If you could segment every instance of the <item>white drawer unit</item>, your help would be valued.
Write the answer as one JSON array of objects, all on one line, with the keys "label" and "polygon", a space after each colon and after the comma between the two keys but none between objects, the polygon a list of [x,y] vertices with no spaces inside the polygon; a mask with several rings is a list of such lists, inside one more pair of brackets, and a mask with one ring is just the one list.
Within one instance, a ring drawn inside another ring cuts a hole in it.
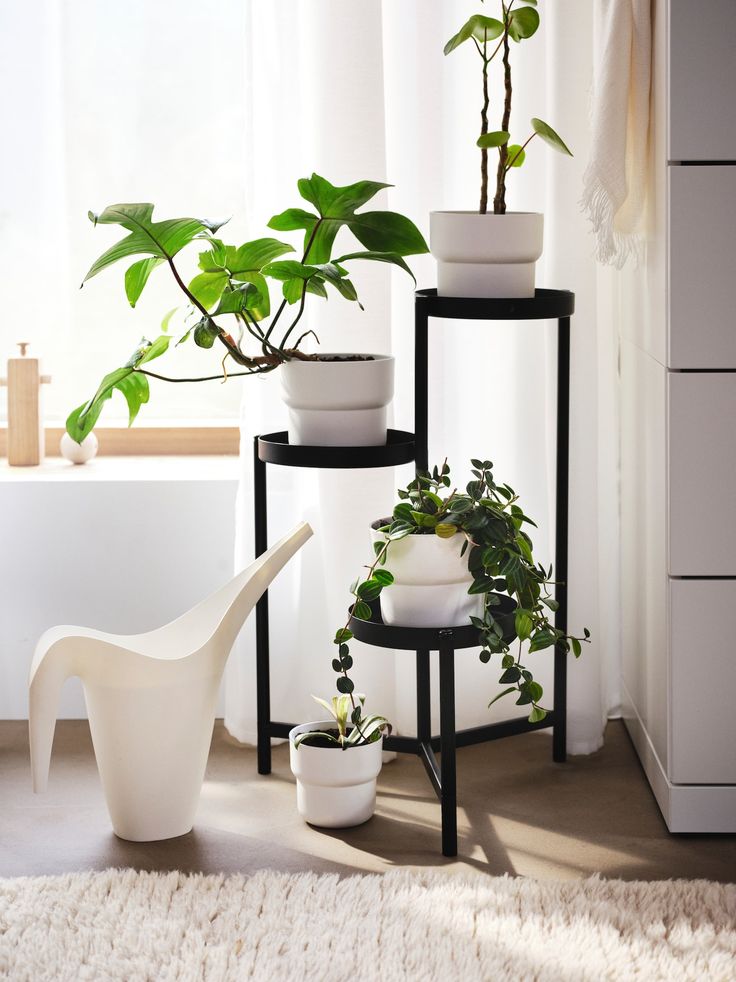
[{"label": "white drawer unit", "polygon": [[736,576],[736,372],[669,372],[668,377],[669,398],[668,417],[669,478],[669,573],[673,576]]},{"label": "white drawer unit", "polygon": [[[733,291],[736,284],[736,166],[726,165],[670,166],[669,174],[669,367],[686,369],[736,369],[736,308]],[[730,111],[736,120],[736,108]]]},{"label": "white drawer unit", "polygon": [[736,580],[677,580],[670,581],[671,667],[670,685],[672,705],[672,723],[670,731],[670,779],[675,785],[736,784],[736,752],[733,705],[736,694],[736,634],[733,630],[733,613],[736,608]]},{"label": "white drawer unit", "polygon": [[736,280],[736,29],[736,0],[654,0],[652,191],[647,257],[643,267],[622,279],[623,309],[628,322],[621,325],[621,468],[623,692],[625,721],[670,831],[736,833],[736,634],[732,627],[736,601],[736,308],[732,296]]},{"label": "white drawer unit", "polygon": [[[732,0],[669,0],[669,69],[670,87],[667,107],[669,114],[669,159],[675,161],[736,161],[736,114],[734,110],[734,52],[736,48],[736,3]],[[664,4],[657,3],[657,15],[664,14]]]}]

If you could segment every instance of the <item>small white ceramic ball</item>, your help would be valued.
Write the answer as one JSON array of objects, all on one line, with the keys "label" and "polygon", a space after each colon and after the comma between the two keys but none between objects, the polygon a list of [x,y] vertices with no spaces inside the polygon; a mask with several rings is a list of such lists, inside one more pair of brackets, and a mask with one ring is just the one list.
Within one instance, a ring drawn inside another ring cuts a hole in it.
[{"label": "small white ceramic ball", "polygon": [[80,444],[73,440],[69,434],[65,432],[62,437],[60,443],[60,452],[63,457],[74,464],[84,464],[91,460],[96,456],[98,449],[98,441],[95,433],[90,433]]}]

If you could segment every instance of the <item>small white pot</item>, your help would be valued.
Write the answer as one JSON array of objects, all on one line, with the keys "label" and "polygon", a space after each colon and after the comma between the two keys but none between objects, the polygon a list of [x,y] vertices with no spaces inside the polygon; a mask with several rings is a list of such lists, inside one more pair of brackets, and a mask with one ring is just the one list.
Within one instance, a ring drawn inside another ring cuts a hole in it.
[{"label": "small white pot", "polygon": [[329,828],[346,828],[362,824],[371,818],[375,809],[376,781],[382,765],[383,740],[343,750],[338,747],[316,747],[304,742],[297,749],[293,743],[298,734],[311,731],[335,729],[334,721],[324,720],[301,724],[295,727],[289,733],[291,770],[296,778],[298,811],[309,824]]},{"label": "small white pot", "polygon": [[[389,544],[385,566],[394,576],[395,582],[381,592],[381,611],[384,624],[412,627],[446,627],[467,625],[471,616],[482,616],[483,595],[469,595],[468,590],[473,580],[467,566],[467,550],[464,556],[460,555],[464,536],[457,534],[450,538],[442,538],[434,534],[409,535]],[[373,527],[372,534],[374,541],[384,541],[385,536]]]},{"label": "small white pot", "polygon": [[443,296],[493,298],[512,298],[533,297],[535,290],[535,262],[541,256],[543,245],[543,214],[528,212],[511,212],[501,215],[454,211],[437,211],[430,214],[430,250],[438,265],[438,295]]},{"label": "small white pot", "polygon": [[[370,360],[352,361],[291,360],[280,367],[282,397],[289,409],[288,435],[290,444],[321,446],[365,446],[386,444],[387,408],[394,396],[394,357],[385,355],[371,355]],[[324,357],[349,357],[341,354],[329,354]]]}]

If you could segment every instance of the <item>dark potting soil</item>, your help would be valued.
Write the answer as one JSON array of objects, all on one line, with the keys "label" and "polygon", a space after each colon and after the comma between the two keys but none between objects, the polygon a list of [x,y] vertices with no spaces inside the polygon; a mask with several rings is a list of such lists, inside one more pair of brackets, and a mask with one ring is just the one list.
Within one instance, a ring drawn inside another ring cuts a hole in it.
[{"label": "dark potting soil", "polygon": [[[304,746],[338,750],[342,747],[320,736],[316,736],[311,738],[303,743]],[[339,731],[335,729],[320,731],[329,734],[337,740],[339,737]]]},{"label": "dark potting soil", "polygon": [[322,362],[359,362],[375,360],[374,356],[370,355],[352,354],[346,355],[315,355],[311,360]]}]

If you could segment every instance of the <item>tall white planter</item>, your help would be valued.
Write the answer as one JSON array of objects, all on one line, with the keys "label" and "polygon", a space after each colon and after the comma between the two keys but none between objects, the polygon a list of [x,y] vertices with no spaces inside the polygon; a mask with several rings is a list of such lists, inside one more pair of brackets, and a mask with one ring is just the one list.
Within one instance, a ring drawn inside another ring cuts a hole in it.
[{"label": "tall white planter", "polygon": [[[292,360],[279,368],[282,396],[289,410],[289,443],[319,446],[361,446],[386,444],[387,409],[394,395],[394,357],[386,355],[369,355],[370,360]],[[350,357],[344,354],[326,354],[325,358],[342,359]]]},{"label": "tall white planter", "polygon": [[290,765],[297,782],[297,809],[308,824],[330,828],[345,828],[362,824],[371,818],[375,810],[376,781],[382,765],[383,738],[368,744],[347,749],[318,747],[303,743],[297,748],[293,742],[300,733],[334,729],[335,725],[333,719],[300,724],[290,731]]},{"label": "tall white planter", "polygon": [[512,212],[500,215],[455,211],[437,211],[430,214],[430,250],[438,265],[438,294],[442,296],[490,298],[514,298],[533,297],[535,290],[535,264],[541,255],[543,246],[543,215],[538,213]]},{"label": "tall white planter", "polygon": [[[464,536],[457,534],[449,539],[430,534],[408,536],[391,542],[388,548],[386,567],[395,576],[395,582],[381,592],[381,610],[384,623],[397,626],[424,627],[460,626],[468,624],[471,616],[482,616],[483,596],[469,595],[468,590],[473,580],[467,566],[467,550],[465,556],[460,555]],[[384,535],[372,528],[373,541],[384,541]]]},{"label": "tall white planter", "polygon": [[241,625],[278,572],[313,533],[309,525],[303,522],[220,590],[168,625],[146,634],[121,636],[86,628],[63,626],[48,630],[38,642],[32,665],[29,687],[29,729],[34,792],[46,790],[59,695],[66,677],[77,676],[82,680],[97,764],[115,834],[126,840],[149,841],[181,836],[192,829],[210,746],[219,686],[225,664]]}]

